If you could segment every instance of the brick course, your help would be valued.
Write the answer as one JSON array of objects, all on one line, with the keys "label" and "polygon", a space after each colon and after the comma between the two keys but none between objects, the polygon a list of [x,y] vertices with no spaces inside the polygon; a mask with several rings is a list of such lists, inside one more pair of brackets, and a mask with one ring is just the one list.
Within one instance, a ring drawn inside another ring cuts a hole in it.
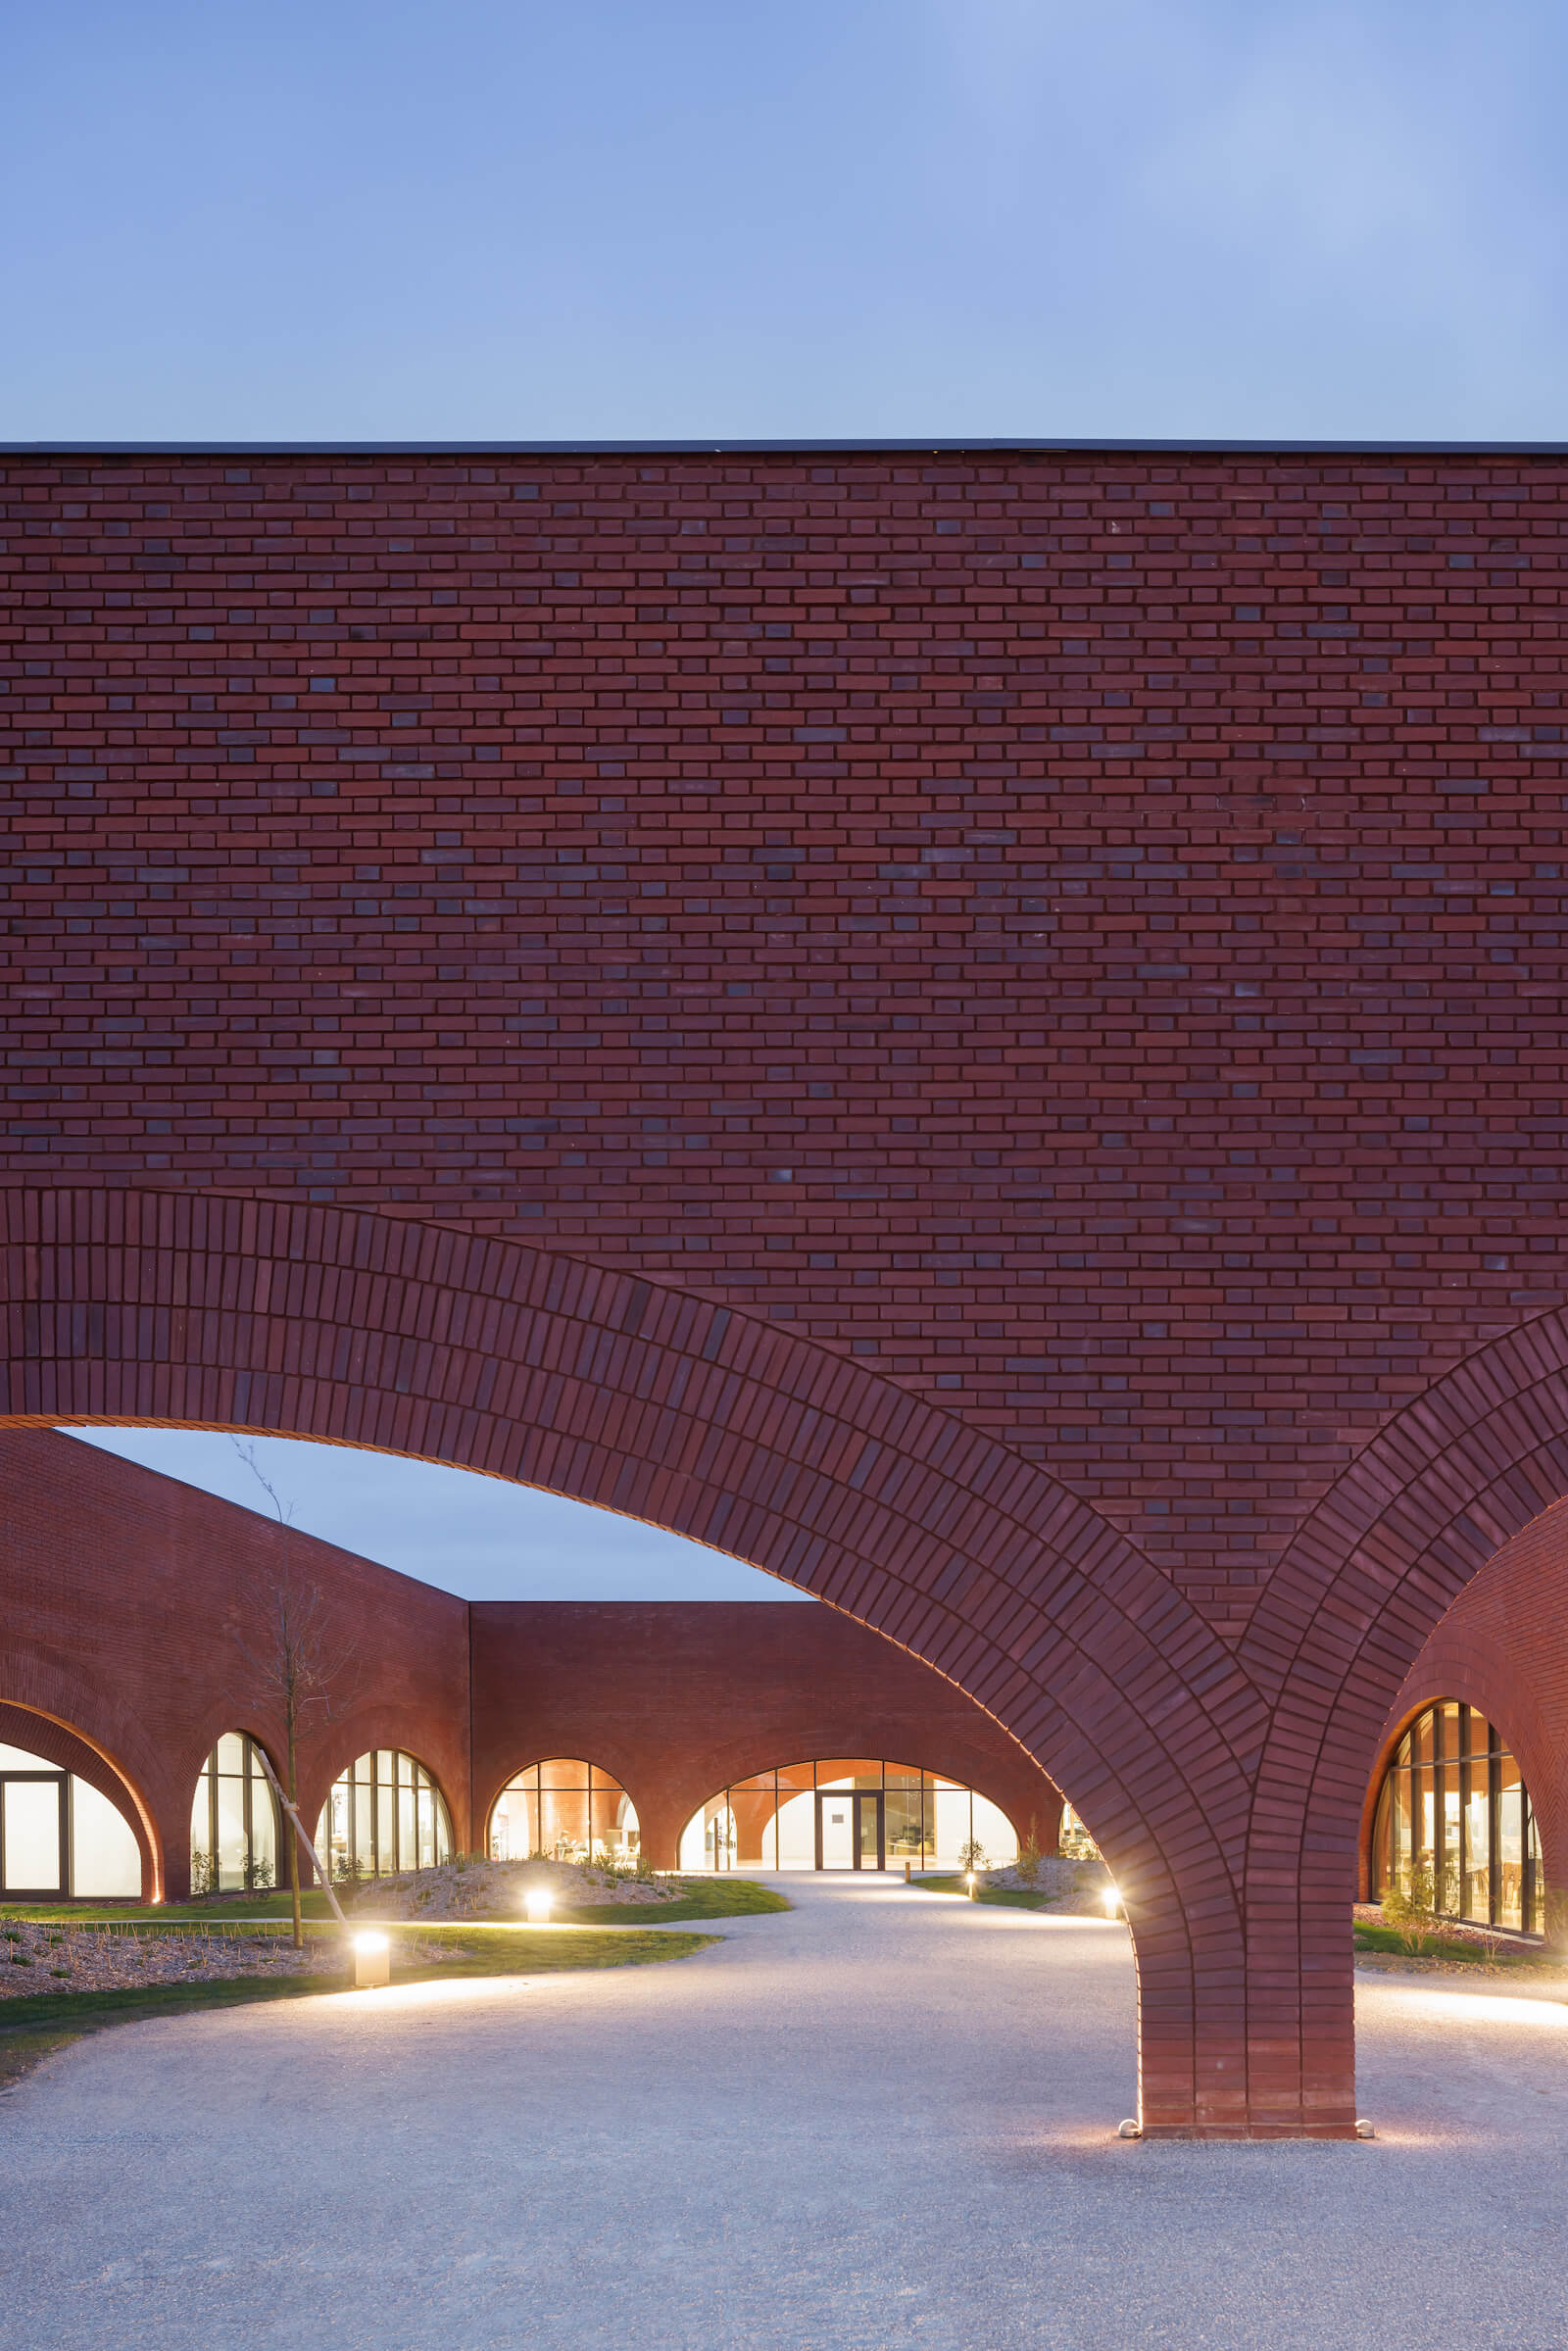
[{"label": "brick course", "polygon": [[[1563,1299],[1561,554],[1568,471],[1560,452],[21,455],[0,460],[1,583],[19,624],[4,677],[16,819],[9,1138],[16,1325],[14,1416],[64,1408],[211,1419],[241,1369],[250,1422],[514,1460],[600,1498],[656,1488],[614,1333],[641,1289],[664,1299],[646,1378],[691,1382],[690,1329],[759,1365],[752,1420],[687,1479],[682,1508],[759,1525],[760,1444],[772,1467],[771,1558],[950,1674],[1064,1782],[1125,1870],[1138,1938],[1150,2127],[1345,2131],[1352,2113],[1346,1901],[1366,1772],[1399,1682],[1465,1575],[1555,1496],[1553,1347]],[[861,1542],[849,1455],[821,1466],[831,1543],[792,1512],[803,1461],[761,1425],[843,1375],[860,1420],[908,1412],[943,1492],[951,1557],[897,1562],[886,1514]],[[610,1287],[575,1313],[571,1436],[506,1427],[504,1352],[473,1345],[475,1298],[566,1265]],[[361,1321],[397,1223],[408,1225],[430,1337],[384,1382]],[[198,1212],[219,1195],[251,1220],[210,1249]],[[188,1280],[195,1250],[206,1321],[165,1311]],[[20,1194],[69,1187],[61,1224]],[[308,1258],[316,1295],[273,1308]],[[1478,1413],[1491,1433],[1448,1474]],[[1445,1514],[1455,1482],[1482,1515]]]}]

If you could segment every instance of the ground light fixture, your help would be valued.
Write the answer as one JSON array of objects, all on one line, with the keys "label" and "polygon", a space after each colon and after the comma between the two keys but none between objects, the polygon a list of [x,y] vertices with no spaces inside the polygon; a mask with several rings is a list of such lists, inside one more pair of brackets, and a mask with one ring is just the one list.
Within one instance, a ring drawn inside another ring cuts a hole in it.
[{"label": "ground light fixture", "polygon": [[965,1883],[968,1898],[974,1900],[978,1898],[978,1887],[976,1872],[971,1870],[965,1873]]},{"label": "ground light fixture", "polygon": [[390,1945],[388,1936],[378,1932],[363,1932],[353,1937],[355,1989],[387,1986],[390,1981]]},{"label": "ground light fixture", "polygon": [[544,1888],[532,1888],[525,1895],[525,1912],[530,1925],[542,1926],[550,1923],[552,1900],[549,1890]]},{"label": "ground light fixture", "polygon": [[1123,1914],[1123,1904],[1119,1888],[1112,1883],[1104,1888],[1102,1899],[1107,1917],[1114,1919]]}]

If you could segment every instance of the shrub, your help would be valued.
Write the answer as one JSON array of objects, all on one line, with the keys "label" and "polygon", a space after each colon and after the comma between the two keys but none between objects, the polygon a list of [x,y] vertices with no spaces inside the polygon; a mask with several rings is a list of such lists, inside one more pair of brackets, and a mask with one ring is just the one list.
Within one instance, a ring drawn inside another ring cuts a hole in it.
[{"label": "shrub", "polygon": [[976,1838],[970,1838],[959,1849],[958,1858],[960,1870],[980,1872],[989,1868],[989,1858],[980,1840]]},{"label": "shrub", "polygon": [[1392,1888],[1382,1897],[1381,1908],[1385,1923],[1396,1932],[1406,1950],[1413,1955],[1421,1953],[1437,1929],[1438,1915],[1434,1874],[1430,1853],[1415,1856],[1404,1885]]},{"label": "shrub", "polygon": [[1026,1884],[1033,1885],[1038,1877],[1041,1858],[1036,1822],[1031,1820],[1027,1834],[1020,1843],[1016,1865],[1017,1876]]}]

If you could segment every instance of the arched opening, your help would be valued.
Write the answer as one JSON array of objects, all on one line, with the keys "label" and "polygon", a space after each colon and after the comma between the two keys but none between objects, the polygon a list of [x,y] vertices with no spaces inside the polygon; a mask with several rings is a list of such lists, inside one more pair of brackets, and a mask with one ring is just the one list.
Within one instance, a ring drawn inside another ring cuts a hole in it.
[{"label": "arched opening", "polygon": [[1477,1709],[1461,1701],[1442,1698],[1424,1706],[1402,1734],[1386,1767],[1375,1804],[1371,1844],[1371,1897],[1418,1887],[1440,1917],[1534,1935],[1545,1933],[1545,1888],[1538,1822],[1522,1771],[1504,1734]]},{"label": "arched opening", "polygon": [[604,1861],[622,1866],[635,1862],[640,1840],[638,1815],[626,1790],[614,1777],[587,1760],[553,1758],[538,1762],[514,1775],[495,1800],[488,1825],[487,1849],[493,1860],[519,1860],[541,1855],[560,1861],[585,1862]]},{"label": "arched opening", "polygon": [[14,1705],[0,1705],[0,1897],[136,1900],[144,1890],[146,1851],[134,1826],[133,1799],[98,1756],[71,1730]]},{"label": "arched opening", "polygon": [[679,1840],[679,1867],[686,1873],[749,1868],[766,1870],[883,1870],[907,1862],[916,1869],[956,1869],[977,1852],[986,1857],[975,1866],[1005,1867],[1018,1858],[1018,1835],[1004,1811],[976,1788],[915,1765],[867,1758],[826,1758],[787,1764],[752,1775],[715,1792],[688,1821]]},{"label": "arched opening", "polygon": [[199,1772],[191,1812],[190,1842],[191,1894],[198,1895],[238,1890],[266,1891],[279,1883],[279,1860],[284,1848],[281,1811],[262,1758],[261,1744],[248,1734],[231,1732],[220,1735]]},{"label": "arched opening", "polygon": [[478,1469],[634,1515],[759,1566],[837,1607],[952,1680],[1080,1807],[1122,1889],[1139,1953],[1141,2114],[1148,2131],[1232,2135],[1251,2129],[1248,2070],[1238,2064],[1234,1984],[1246,1963],[1240,1896],[1251,1797],[1250,1762],[1267,1731],[1267,1705],[1225,1642],[1139,1548],[1042,1468],[874,1372],[710,1300],[521,1247],[370,1214],[204,1197],[52,1192],[8,1199],[5,1279],[22,1306],[7,1406],[12,1422],[138,1421],[313,1437]]},{"label": "arched opening", "polygon": [[371,1878],[441,1866],[453,1858],[454,1844],[451,1817],[445,1796],[427,1768],[405,1749],[379,1748],[361,1754],[333,1781],[318,1824],[315,1847],[336,1883],[352,1884]]}]

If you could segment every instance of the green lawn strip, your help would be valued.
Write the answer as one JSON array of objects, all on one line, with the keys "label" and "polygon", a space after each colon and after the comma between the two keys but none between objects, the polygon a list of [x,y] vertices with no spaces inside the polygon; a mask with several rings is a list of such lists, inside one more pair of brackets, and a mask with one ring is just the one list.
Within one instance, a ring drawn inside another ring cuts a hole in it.
[{"label": "green lawn strip", "polygon": [[1353,1933],[1354,1946],[1357,1951],[1382,1952],[1403,1957],[1425,1957],[1465,1964],[1526,1970],[1551,1964],[1544,1951],[1499,1945],[1494,1951],[1467,1939],[1438,1935],[1427,1938],[1414,1954],[1395,1929],[1356,1922]]},{"label": "green lawn strip", "polygon": [[754,1882],[718,1876],[710,1881],[687,1882],[680,1895],[662,1903],[611,1903],[563,1909],[557,1914],[563,1921],[585,1927],[596,1925],[660,1925],[694,1920],[786,1912],[792,1906],[781,1892]]},{"label": "green lawn strip", "polygon": [[[256,1919],[286,1920],[291,1916],[290,1894],[258,1892],[212,1900],[159,1904],[84,1902],[0,1904],[0,1922],[11,1917],[36,1923],[79,1925],[148,1921],[200,1921],[214,1923]],[[318,1889],[302,1893],[302,1916],[307,1919],[330,1920],[331,1912],[324,1893]]]},{"label": "green lawn strip", "polygon": [[[1047,1908],[1056,1898],[1039,1889],[991,1887],[981,1886],[977,1896],[979,1902],[1037,1910]],[[910,1882],[924,1889],[949,1894],[966,1895],[966,1886],[962,1877],[922,1876]]]},{"label": "green lawn strip", "polygon": [[[282,1999],[331,1994],[350,1988],[338,1976],[261,1977],[26,1995],[0,2001],[0,2090],[11,2085],[44,2058],[85,2034],[118,2024]],[[688,1956],[721,1939],[707,1935],[557,1933],[547,1928],[507,1928],[485,1934],[483,1945],[446,1962],[398,1973],[396,1985],[656,1964]]]}]

